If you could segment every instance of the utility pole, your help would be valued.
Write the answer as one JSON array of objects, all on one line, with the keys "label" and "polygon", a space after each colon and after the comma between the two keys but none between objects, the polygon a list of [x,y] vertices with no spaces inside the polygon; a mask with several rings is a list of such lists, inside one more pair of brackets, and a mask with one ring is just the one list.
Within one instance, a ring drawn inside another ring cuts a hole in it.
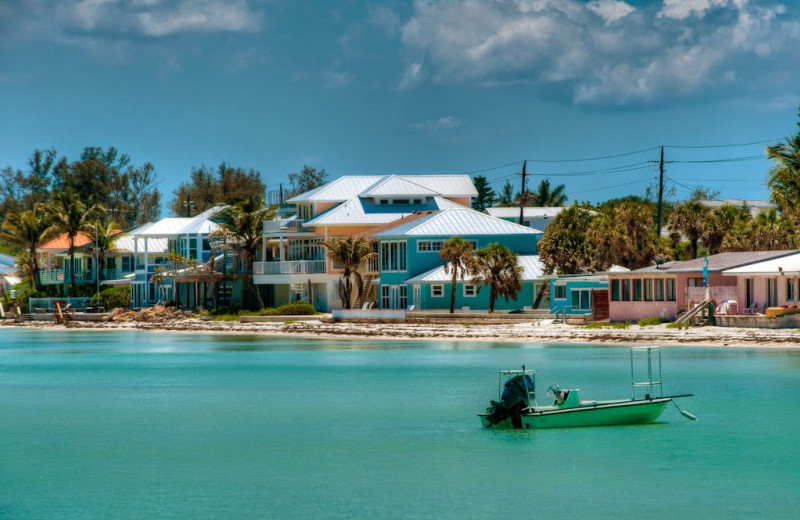
[{"label": "utility pole", "polygon": [[282,205],[284,201],[283,200],[283,192],[282,183],[280,183],[279,186],[279,204]]},{"label": "utility pole", "polygon": [[658,200],[657,232],[657,236],[660,240],[661,235],[662,221],[663,190],[664,186],[664,148],[662,145],[660,149],[659,172],[660,172],[659,177]]},{"label": "utility pole", "polygon": [[525,198],[526,170],[526,159],[523,163],[521,184],[520,201],[520,207],[519,224],[524,226],[523,222],[525,202]]}]

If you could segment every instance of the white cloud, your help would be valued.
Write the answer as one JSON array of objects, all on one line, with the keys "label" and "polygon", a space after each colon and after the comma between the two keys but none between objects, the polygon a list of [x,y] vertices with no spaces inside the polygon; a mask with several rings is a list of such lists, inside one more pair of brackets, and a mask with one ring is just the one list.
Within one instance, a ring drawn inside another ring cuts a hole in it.
[{"label": "white cloud", "polygon": [[199,1],[183,1],[176,4],[166,5],[154,4],[136,16],[141,31],[144,35],[159,37],[181,32],[199,31],[210,32],[224,31],[229,32],[253,32],[259,29],[262,17],[250,9],[246,1],[242,0],[225,1],[221,0],[201,0]]},{"label": "white cloud", "polygon": [[[496,0],[490,3],[471,0],[443,0],[436,2],[417,0],[411,17],[401,31],[408,64],[400,84],[403,89],[426,83],[495,85],[524,83],[555,93],[570,93],[573,102],[615,104],[646,103],[677,96],[689,96],[723,86],[751,90],[761,75],[752,72],[781,65],[782,54],[800,45],[800,17],[771,0],[697,0],[654,2],[636,7],[614,0]],[[800,68],[795,67],[791,74],[800,83]],[[706,16],[712,7],[719,11],[714,16]],[[413,57],[425,55],[424,62]]]},{"label": "white cloud", "polygon": [[613,0],[593,0],[586,5],[587,9],[588,9],[604,19],[607,26],[614,22],[623,18],[635,11],[635,8],[623,1]]},{"label": "white cloud", "polygon": [[708,10],[714,7],[721,7],[729,5],[729,0],[664,0],[662,10],[658,13],[658,17],[665,17],[682,20],[694,15],[702,18]]},{"label": "white cloud", "polygon": [[453,116],[445,116],[434,120],[428,120],[412,124],[408,126],[413,130],[429,134],[435,134],[441,131],[457,128],[462,124],[461,120]]}]

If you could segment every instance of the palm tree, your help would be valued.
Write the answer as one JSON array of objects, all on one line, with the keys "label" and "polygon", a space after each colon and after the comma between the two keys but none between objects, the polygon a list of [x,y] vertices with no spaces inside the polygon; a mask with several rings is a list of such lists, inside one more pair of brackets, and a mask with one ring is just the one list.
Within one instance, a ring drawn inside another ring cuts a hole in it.
[{"label": "palm tree", "polygon": [[727,238],[736,227],[742,224],[746,224],[750,219],[749,211],[745,208],[728,204],[724,204],[711,211],[708,219],[706,220],[702,238],[704,243],[708,248],[710,254],[715,254],[720,252]]},{"label": "palm tree", "polygon": [[35,207],[21,213],[9,212],[6,216],[6,220],[0,230],[0,238],[26,249],[28,254],[27,261],[33,284],[37,290],[41,290],[41,283],[38,260],[36,249],[50,234],[51,228],[48,214],[39,207]]},{"label": "palm tree", "polygon": [[549,180],[543,179],[539,184],[535,193],[530,194],[529,199],[532,205],[540,207],[553,207],[564,206],[564,205],[568,198],[564,192],[566,187],[562,184],[551,190]]},{"label": "palm tree", "polygon": [[767,146],[766,151],[768,159],[773,161],[773,165],[770,170],[767,177],[767,185],[771,191],[771,199],[776,203],[783,214],[791,214],[796,219],[800,216],[797,209],[800,204],[800,132],[794,136],[786,139],[786,143],[778,143],[772,146]]},{"label": "palm tree", "polygon": [[240,201],[224,208],[214,216],[214,220],[220,225],[222,229],[209,234],[209,239],[224,239],[223,248],[231,250],[237,254],[244,265],[248,288],[256,295],[260,308],[264,308],[264,302],[259,292],[255,287],[252,280],[253,266],[257,252],[262,242],[263,222],[274,218],[276,207],[264,207],[261,197],[253,197],[246,200]]},{"label": "palm tree", "polygon": [[682,233],[689,241],[691,259],[697,258],[698,246],[698,242],[702,236],[705,228],[705,224],[710,212],[709,208],[697,201],[686,201],[686,202],[676,205],[669,217],[667,223],[667,227],[671,230]]},{"label": "palm tree", "polygon": [[96,205],[88,207],[73,193],[67,192],[57,192],[52,197],[51,204],[42,206],[52,219],[52,229],[67,235],[69,245],[68,252],[70,259],[69,272],[72,288],[76,289],[76,283],[74,275],[74,263],[75,239],[79,233],[91,231],[91,222],[102,212],[102,208]]},{"label": "palm tree", "polygon": [[486,247],[478,250],[475,256],[476,281],[482,285],[490,287],[490,298],[489,313],[494,312],[494,305],[497,297],[504,297],[506,301],[510,298],[516,301],[518,292],[522,289],[521,276],[523,270],[518,264],[517,255],[507,247],[498,243],[492,243]]},{"label": "palm tree", "polygon": [[101,281],[105,279],[102,267],[104,265],[106,252],[114,248],[114,242],[122,236],[121,230],[119,225],[113,218],[109,218],[103,223],[98,221],[90,226],[90,235],[92,239],[92,243],[97,247],[97,263],[98,275]]},{"label": "palm tree", "polygon": [[376,255],[369,241],[364,237],[355,238],[350,237],[346,238],[335,238],[323,244],[326,248],[332,261],[341,266],[343,272],[340,277],[339,290],[339,295],[346,309],[350,309],[352,305],[351,301],[353,288],[357,289],[355,299],[360,297],[363,291],[363,279],[358,269],[363,262]]},{"label": "palm tree", "polygon": [[446,260],[445,269],[446,274],[452,272],[450,314],[454,313],[456,296],[456,284],[459,277],[463,279],[471,273],[474,262],[473,251],[473,246],[471,242],[465,241],[461,236],[456,236],[447,240],[443,245],[440,251],[440,258]]}]

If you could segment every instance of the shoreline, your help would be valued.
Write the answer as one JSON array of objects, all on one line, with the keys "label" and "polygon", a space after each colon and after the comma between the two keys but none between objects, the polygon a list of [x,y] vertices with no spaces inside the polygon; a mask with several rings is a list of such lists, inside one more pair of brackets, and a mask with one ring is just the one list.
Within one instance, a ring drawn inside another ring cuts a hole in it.
[{"label": "shoreline", "polygon": [[68,330],[131,330],[155,332],[214,334],[238,334],[309,338],[344,339],[364,341],[377,340],[451,341],[462,340],[492,343],[548,343],[571,344],[626,345],[632,346],[647,345],[670,347],[681,346],[745,348],[774,348],[788,350],[800,350],[800,335],[796,329],[766,329],[715,327],[669,329],[664,325],[644,326],[632,325],[626,329],[587,329],[580,326],[557,323],[469,324],[352,323],[348,322],[327,323],[320,321],[248,323],[185,319],[161,323],[123,322],[74,322],[64,325],[43,322],[5,323],[1,325],[18,328]]}]

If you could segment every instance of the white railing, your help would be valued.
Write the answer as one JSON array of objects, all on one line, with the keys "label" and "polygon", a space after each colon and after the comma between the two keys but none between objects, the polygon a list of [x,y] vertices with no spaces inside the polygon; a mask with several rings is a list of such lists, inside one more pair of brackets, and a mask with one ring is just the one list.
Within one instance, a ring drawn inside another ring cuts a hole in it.
[{"label": "white railing", "polygon": [[[52,269],[39,269],[39,275],[41,283],[45,285],[49,285],[63,283],[69,283],[71,280],[69,270],[62,268],[56,268]],[[95,282],[95,273],[94,269],[88,269],[86,270],[77,270],[73,273],[76,283]]]},{"label": "white railing", "polygon": [[260,275],[293,274],[303,274],[326,273],[325,260],[300,260],[298,261],[290,261],[254,262],[254,275]]},{"label": "white railing", "polygon": [[[721,305],[724,301],[737,299],[737,287],[733,286],[712,286],[708,288],[712,300],[716,301],[718,305]],[[687,287],[686,292],[687,304],[689,308],[705,300],[706,292],[706,287]]]},{"label": "white railing", "polygon": [[311,230],[302,227],[304,220],[293,219],[291,220],[279,220],[265,221],[263,224],[263,234],[296,233],[311,232]]},{"label": "white railing", "polygon": [[56,309],[56,303],[60,304],[62,311],[69,310],[76,310],[83,311],[90,304],[91,298],[81,297],[54,297],[50,298],[29,298],[29,309],[31,313],[42,312],[54,312]]}]

